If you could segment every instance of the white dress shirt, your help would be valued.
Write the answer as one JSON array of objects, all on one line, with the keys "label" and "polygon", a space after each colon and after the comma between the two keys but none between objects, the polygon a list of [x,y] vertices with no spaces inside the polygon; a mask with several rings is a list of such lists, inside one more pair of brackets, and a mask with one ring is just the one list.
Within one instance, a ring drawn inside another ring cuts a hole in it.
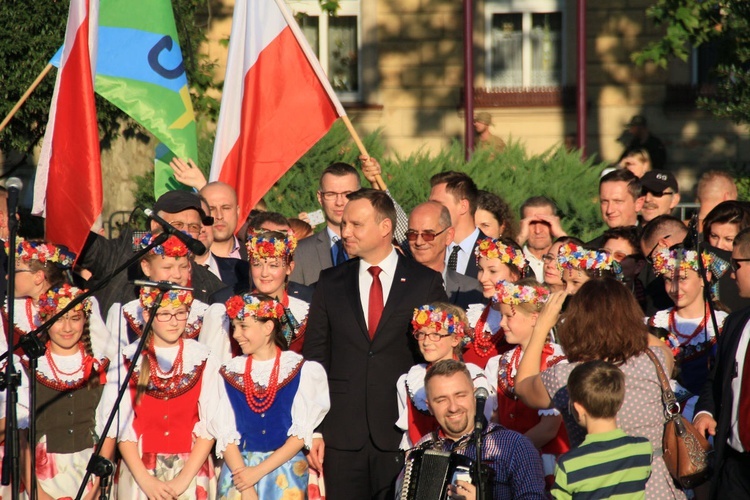
[{"label": "white dress shirt", "polygon": [[369,330],[368,317],[370,288],[374,279],[367,269],[376,265],[382,270],[379,276],[381,282],[383,293],[383,304],[385,305],[388,299],[398,262],[398,254],[394,248],[389,255],[379,263],[375,264],[370,264],[361,259],[359,265],[359,286],[360,300],[366,323]]},{"label": "white dress shirt", "polygon": [[457,243],[453,241],[448,247],[445,256],[445,265],[447,266],[454,247],[459,246],[460,249],[457,255],[458,259],[457,260],[456,272],[462,274],[466,274],[467,267],[470,259],[475,257],[472,252],[476,241],[479,236],[479,229],[475,227],[475,230],[467,237],[462,241]]}]

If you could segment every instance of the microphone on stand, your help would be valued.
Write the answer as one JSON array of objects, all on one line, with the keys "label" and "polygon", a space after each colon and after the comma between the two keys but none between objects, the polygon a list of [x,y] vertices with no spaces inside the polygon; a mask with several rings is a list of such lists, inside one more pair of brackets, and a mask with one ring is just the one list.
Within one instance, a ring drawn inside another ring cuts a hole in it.
[{"label": "microphone on stand", "polygon": [[23,183],[18,177],[11,177],[6,180],[5,186],[8,193],[8,219],[12,218],[15,220],[18,205],[19,195],[23,187]]},{"label": "microphone on stand", "polygon": [[175,290],[193,291],[195,289],[192,287],[181,286],[171,282],[167,281],[159,281],[143,280],[139,279],[131,282],[133,284],[137,286],[144,287],[156,288],[163,292]]},{"label": "microphone on stand", "polygon": [[165,233],[176,237],[185,244],[192,253],[198,255],[203,255],[206,251],[206,247],[198,240],[192,237],[188,234],[176,228],[159,216],[152,209],[143,209],[144,213],[151,219],[158,223],[162,228]]},{"label": "microphone on stand", "polygon": [[476,401],[475,428],[475,432],[477,430],[481,432],[485,427],[487,423],[484,414],[484,410],[489,394],[486,388],[480,387],[475,390],[474,394]]}]

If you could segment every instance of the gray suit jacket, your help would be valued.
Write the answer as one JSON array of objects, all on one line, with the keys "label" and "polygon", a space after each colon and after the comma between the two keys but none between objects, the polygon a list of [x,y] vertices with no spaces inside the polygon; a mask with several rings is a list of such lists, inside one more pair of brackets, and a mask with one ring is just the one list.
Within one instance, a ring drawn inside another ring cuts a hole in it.
[{"label": "gray suit jacket", "polygon": [[290,281],[296,282],[305,285],[311,285],[317,282],[321,271],[328,268],[333,267],[331,252],[331,245],[326,228],[313,235],[300,241],[294,255],[295,268],[290,277]]},{"label": "gray suit jacket", "polygon": [[466,310],[470,304],[475,304],[479,303],[486,304],[487,300],[483,295],[480,282],[474,278],[469,277],[448,269],[446,269],[445,276],[445,287],[450,303],[458,306]]}]

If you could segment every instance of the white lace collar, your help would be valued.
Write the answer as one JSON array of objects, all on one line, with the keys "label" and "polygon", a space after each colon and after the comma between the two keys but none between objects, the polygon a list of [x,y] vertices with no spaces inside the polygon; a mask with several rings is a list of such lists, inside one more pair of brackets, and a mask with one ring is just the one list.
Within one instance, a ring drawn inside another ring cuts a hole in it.
[{"label": "white lace collar", "polygon": [[[183,360],[183,372],[190,372],[197,366],[201,365],[208,357],[210,353],[210,349],[203,344],[191,339],[184,339]],[[160,366],[163,371],[170,371],[178,352],[178,345],[171,347],[155,347],[156,356]],[[139,342],[137,341],[130,344],[123,349],[123,355],[128,359],[132,359]],[[142,361],[142,357],[139,357],[138,364]]]}]

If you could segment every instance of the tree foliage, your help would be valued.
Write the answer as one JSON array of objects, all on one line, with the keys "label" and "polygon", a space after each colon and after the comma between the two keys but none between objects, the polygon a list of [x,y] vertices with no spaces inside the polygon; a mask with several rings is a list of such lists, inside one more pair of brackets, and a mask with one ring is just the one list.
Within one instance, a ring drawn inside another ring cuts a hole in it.
[{"label": "tree foliage", "polygon": [[688,59],[693,48],[710,43],[716,47],[718,60],[714,75],[717,82],[715,95],[698,99],[698,105],[710,111],[718,117],[731,119],[738,123],[750,123],[750,3],[746,0],[656,0],[655,4],[647,10],[647,16],[657,24],[666,28],[664,37],[652,42],[643,50],[633,55],[633,60],[639,64],[651,61],[666,69],[670,59],[676,57],[684,61]]}]

